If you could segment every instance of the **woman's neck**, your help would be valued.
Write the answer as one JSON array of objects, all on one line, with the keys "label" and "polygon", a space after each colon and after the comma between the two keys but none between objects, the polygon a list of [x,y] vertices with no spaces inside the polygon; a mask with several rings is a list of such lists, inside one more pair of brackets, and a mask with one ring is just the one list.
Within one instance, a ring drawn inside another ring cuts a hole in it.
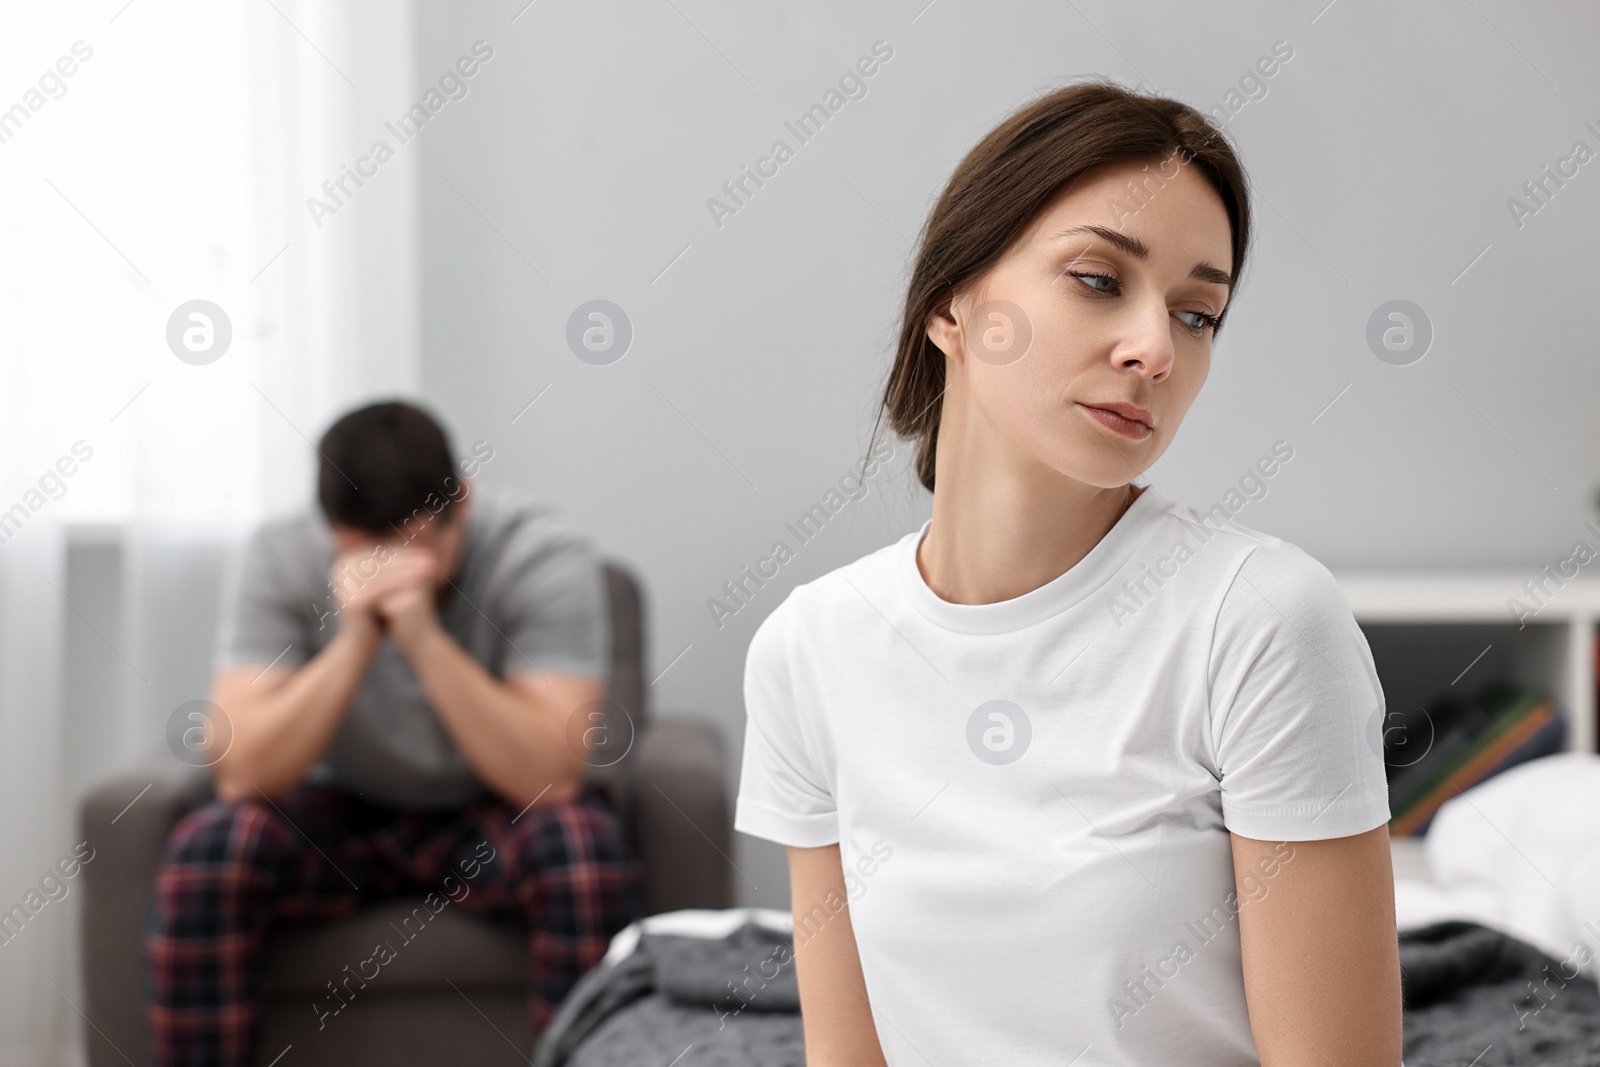
[{"label": "woman's neck", "polygon": [[[1082,560],[1116,524],[1144,488],[1128,484],[1107,489],[1073,481],[1051,471],[1028,479],[991,471],[979,479],[937,469],[932,524],[916,552],[917,565],[927,586],[944,600],[959,604],[986,604],[1015,599],[1055,579]],[[941,452],[935,463],[942,469],[946,457]]]}]

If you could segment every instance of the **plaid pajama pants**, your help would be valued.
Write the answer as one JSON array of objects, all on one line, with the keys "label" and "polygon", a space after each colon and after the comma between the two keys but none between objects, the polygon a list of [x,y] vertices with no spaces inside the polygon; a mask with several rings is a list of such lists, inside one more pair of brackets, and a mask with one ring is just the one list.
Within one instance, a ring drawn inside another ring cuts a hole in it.
[{"label": "plaid pajama pants", "polygon": [[348,917],[366,902],[394,895],[432,892],[463,910],[493,920],[520,922],[529,935],[532,960],[531,1018],[535,1040],[579,977],[599,961],[613,935],[642,914],[642,870],[607,799],[591,785],[575,801],[517,812],[495,796],[462,809],[410,810],[377,805],[333,786],[304,783],[279,799],[207,803],[180,820],[167,841],[146,934],[144,998],[158,1062],[169,1067],[252,1065],[262,1024],[261,963],[271,933]]}]

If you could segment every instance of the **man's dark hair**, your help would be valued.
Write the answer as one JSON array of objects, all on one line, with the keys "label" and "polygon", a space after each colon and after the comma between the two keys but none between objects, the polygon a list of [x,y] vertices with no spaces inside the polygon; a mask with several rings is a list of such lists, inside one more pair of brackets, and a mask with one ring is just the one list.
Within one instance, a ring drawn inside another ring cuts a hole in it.
[{"label": "man's dark hair", "polygon": [[453,506],[463,490],[446,431],[427,411],[401,400],[371,404],[343,415],[326,431],[319,445],[318,500],[329,522],[383,535],[394,533],[416,514],[438,514],[442,523],[453,519]]}]

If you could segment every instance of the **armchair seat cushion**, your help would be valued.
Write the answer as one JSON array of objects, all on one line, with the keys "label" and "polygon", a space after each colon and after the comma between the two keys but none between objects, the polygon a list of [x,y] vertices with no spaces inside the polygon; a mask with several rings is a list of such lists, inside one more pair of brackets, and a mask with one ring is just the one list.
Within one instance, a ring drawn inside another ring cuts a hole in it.
[{"label": "armchair seat cushion", "polygon": [[[348,989],[356,994],[436,991],[449,980],[464,991],[475,989],[527,990],[531,963],[527,941],[514,926],[504,926],[467,913],[447,903],[434,915],[419,896],[387,899],[364,906],[349,918],[324,925],[274,933],[266,959],[264,983],[269,1000],[301,998],[322,1002],[333,995],[326,984],[331,981],[344,997],[344,980],[350,979]],[[378,952],[379,945],[388,945],[388,952]]]}]

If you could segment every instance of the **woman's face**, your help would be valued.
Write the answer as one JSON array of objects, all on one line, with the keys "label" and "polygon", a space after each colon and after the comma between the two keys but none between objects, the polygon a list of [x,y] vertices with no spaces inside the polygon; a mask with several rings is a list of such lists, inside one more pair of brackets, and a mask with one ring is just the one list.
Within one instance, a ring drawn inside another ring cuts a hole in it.
[{"label": "woman's face", "polygon": [[[995,446],[1024,464],[1036,463],[1083,483],[1105,488],[1120,487],[1151,466],[1165,450],[1208,374],[1213,330],[1207,318],[1220,315],[1230,295],[1231,227],[1222,199],[1197,170],[1172,156],[1163,161],[1110,163],[1088,171],[1054,200],[993,268],[929,321],[928,335],[947,356],[947,389],[964,407],[959,421],[968,437],[957,448]],[[1094,408],[1120,403],[1140,410],[1132,423]],[[943,436],[953,419],[941,426],[940,453],[947,449]]]}]

